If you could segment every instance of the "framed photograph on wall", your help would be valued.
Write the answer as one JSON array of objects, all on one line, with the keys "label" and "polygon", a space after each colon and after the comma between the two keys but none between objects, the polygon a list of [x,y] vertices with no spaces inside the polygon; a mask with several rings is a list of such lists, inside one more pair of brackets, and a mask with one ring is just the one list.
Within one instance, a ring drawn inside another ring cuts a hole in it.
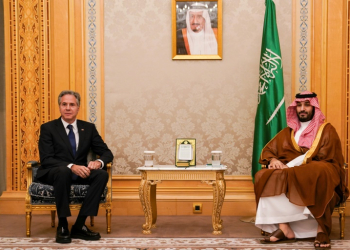
[{"label": "framed photograph on wall", "polygon": [[191,0],[172,0],[172,59],[222,59],[222,0],[197,1]]}]

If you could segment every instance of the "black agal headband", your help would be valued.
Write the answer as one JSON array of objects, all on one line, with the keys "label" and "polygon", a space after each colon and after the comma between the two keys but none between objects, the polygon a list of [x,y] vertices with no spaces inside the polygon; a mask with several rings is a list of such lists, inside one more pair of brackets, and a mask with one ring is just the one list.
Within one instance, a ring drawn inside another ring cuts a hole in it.
[{"label": "black agal headband", "polygon": [[313,92],[312,94],[303,94],[299,93],[295,95],[297,96],[294,97],[299,98],[310,98],[317,97],[317,94]]}]

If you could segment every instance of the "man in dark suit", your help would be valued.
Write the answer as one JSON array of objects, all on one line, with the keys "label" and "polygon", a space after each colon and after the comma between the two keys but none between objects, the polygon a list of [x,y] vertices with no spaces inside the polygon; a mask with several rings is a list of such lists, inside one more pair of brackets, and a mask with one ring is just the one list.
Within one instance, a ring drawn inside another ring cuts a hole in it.
[{"label": "man in dark suit", "polygon": [[[61,243],[70,243],[72,238],[78,238],[86,240],[97,240],[101,237],[99,233],[93,231],[86,227],[85,221],[88,216],[96,216],[98,211],[100,198],[104,190],[108,180],[108,174],[104,168],[108,162],[112,162],[113,158],[112,153],[104,142],[96,129],[94,124],[76,119],[80,105],[80,97],[79,93],[67,90],[60,93],[58,100],[61,117],[56,120],[51,121],[41,125],[41,130],[39,140],[39,149],[41,165],[37,173],[37,180],[54,186],[55,199],[59,222],[57,227],[56,242]],[[90,186],[88,190],[76,221],[69,234],[67,217],[71,215],[69,205],[69,199],[70,187],[72,183],[86,184]],[[91,150],[101,158],[87,163],[87,156]]]}]

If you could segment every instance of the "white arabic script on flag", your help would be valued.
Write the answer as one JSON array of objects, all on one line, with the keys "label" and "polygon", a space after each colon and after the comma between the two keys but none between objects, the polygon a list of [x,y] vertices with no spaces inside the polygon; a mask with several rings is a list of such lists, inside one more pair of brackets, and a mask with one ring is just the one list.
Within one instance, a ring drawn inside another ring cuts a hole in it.
[{"label": "white arabic script on flag", "polygon": [[279,64],[280,65],[280,69],[282,68],[282,64],[281,57],[280,56],[269,49],[266,49],[261,59],[260,66],[259,86],[258,93],[258,103],[260,103],[261,95],[265,94],[268,87],[269,80],[275,78],[275,74],[274,74],[278,69]]}]

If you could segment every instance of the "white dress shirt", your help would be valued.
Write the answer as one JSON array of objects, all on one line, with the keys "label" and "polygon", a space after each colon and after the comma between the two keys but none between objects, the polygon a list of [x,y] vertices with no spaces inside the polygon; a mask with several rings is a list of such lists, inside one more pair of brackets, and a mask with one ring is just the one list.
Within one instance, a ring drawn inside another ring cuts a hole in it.
[{"label": "white dress shirt", "polygon": [[[78,151],[79,141],[79,136],[77,124],[77,120],[70,124],[65,121],[61,118],[62,123],[66,130],[67,135],[68,137],[69,130],[70,132],[69,128],[67,128],[68,125],[72,125],[74,134],[75,135],[76,145],[76,152]],[[102,160],[98,159],[95,159],[101,162],[101,169],[103,168],[104,164]],[[75,164],[71,163],[66,166],[69,168],[70,168]]]}]

